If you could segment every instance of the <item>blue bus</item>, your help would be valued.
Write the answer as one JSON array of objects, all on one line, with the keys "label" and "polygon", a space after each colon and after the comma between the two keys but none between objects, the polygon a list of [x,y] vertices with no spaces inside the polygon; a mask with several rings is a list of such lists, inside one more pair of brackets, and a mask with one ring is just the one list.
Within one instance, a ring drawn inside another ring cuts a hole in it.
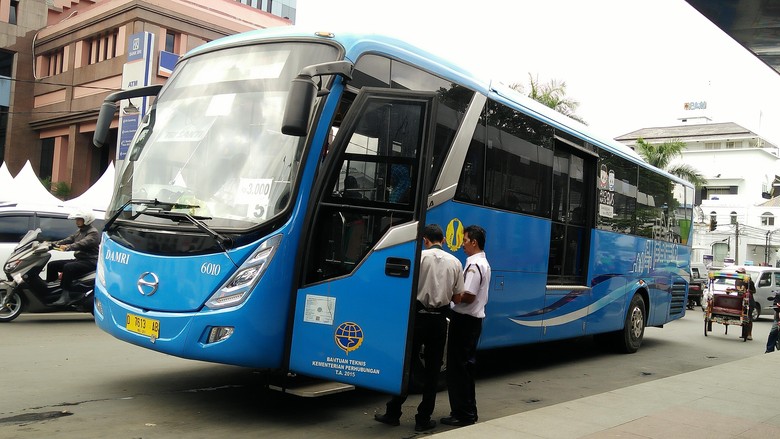
[{"label": "blue bus", "polygon": [[96,281],[95,318],[98,327],[122,341],[183,358],[280,371],[394,393],[407,387],[413,360],[408,353],[422,229],[427,222],[443,225],[447,248],[459,258],[464,225],[479,224],[487,230],[486,250],[493,272],[480,349],[487,349],[593,335],[628,353],[639,349],[646,326],[661,326],[684,315],[689,276],[693,186],[645,163],[629,147],[590,135],[586,127],[500,85],[479,80],[453,64],[396,39],[373,35],[306,33],[292,27],[254,31],[209,42],[182,57],[167,84],[116,92],[106,97],[95,131],[95,145],[103,144],[119,100],[155,94],[156,100],[142,121],[121,165],[106,220]]}]

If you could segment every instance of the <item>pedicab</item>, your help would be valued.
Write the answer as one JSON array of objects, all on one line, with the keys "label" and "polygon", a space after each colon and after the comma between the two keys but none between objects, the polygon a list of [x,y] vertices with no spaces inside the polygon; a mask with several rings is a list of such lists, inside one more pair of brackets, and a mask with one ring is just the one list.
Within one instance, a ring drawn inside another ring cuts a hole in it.
[{"label": "pedicab", "polygon": [[712,324],[717,323],[725,325],[725,334],[728,334],[729,325],[741,326],[741,338],[746,342],[752,330],[752,321],[750,315],[750,296],[746,289],[751,277],[747,274],[732,271],[718,270],[709,272],[708,288],[705,297],[706,301],[704,335],[708,336],[708,332],[712,332]]}]

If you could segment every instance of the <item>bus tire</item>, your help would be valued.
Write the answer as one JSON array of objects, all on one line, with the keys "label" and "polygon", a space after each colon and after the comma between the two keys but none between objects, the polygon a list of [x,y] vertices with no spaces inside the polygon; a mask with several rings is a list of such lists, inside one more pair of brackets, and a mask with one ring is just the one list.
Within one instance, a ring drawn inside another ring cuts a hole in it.
[{"label": "bus tire", "polygon": [[645,316],[646,310],[644,300],[641,295],[636,294],[632,299],[626,315],[623,329],[617,331],[595,335],[595,339],[598,343],[611,350],[622,353],[634,353],[639,349],[643,337],[646,320]]},{"label": "bus tire", "polygon": [[621,332],[621,343],[617,346],[620,351],[624,353],[635,353],[639,348],[643,338],[646,322],[646,306],[643,298],[640,294],[635,294],[631,301],[626,315],[624,327]]}]

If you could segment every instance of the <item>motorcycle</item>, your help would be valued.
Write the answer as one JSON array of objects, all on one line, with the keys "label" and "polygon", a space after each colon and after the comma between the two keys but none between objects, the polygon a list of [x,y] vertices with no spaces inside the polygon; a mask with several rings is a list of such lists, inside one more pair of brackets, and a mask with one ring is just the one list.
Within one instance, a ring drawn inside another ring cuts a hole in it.
[{"label": "motorcycle", "polygon": [[47,282],[39,276],[53,255],[49,251],[58,251],[51,242],[39,241],[40,229],[29,230],[14,249],[3,267],[7,280],[0,281],[0,323],[11,322],[23,312],[40,313],[71,311],[93,313],[94,295],[95,271],[88,272],[74,280],[69,290],[70,300],[64,305],[53,305],[61,297],[62,291],[59,280],[52,282]]}]

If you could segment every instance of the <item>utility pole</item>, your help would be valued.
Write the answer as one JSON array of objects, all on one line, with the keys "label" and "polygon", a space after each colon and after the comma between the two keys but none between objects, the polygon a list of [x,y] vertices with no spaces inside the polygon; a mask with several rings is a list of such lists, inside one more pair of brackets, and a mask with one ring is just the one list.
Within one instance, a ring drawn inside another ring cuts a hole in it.
[{"label": "utility pole", "polygon": [[769,251],[771,236],[773,231],[767,231],[766,233],[765,254],[765,259],[764,263],[768,266],[769,258]]}]

